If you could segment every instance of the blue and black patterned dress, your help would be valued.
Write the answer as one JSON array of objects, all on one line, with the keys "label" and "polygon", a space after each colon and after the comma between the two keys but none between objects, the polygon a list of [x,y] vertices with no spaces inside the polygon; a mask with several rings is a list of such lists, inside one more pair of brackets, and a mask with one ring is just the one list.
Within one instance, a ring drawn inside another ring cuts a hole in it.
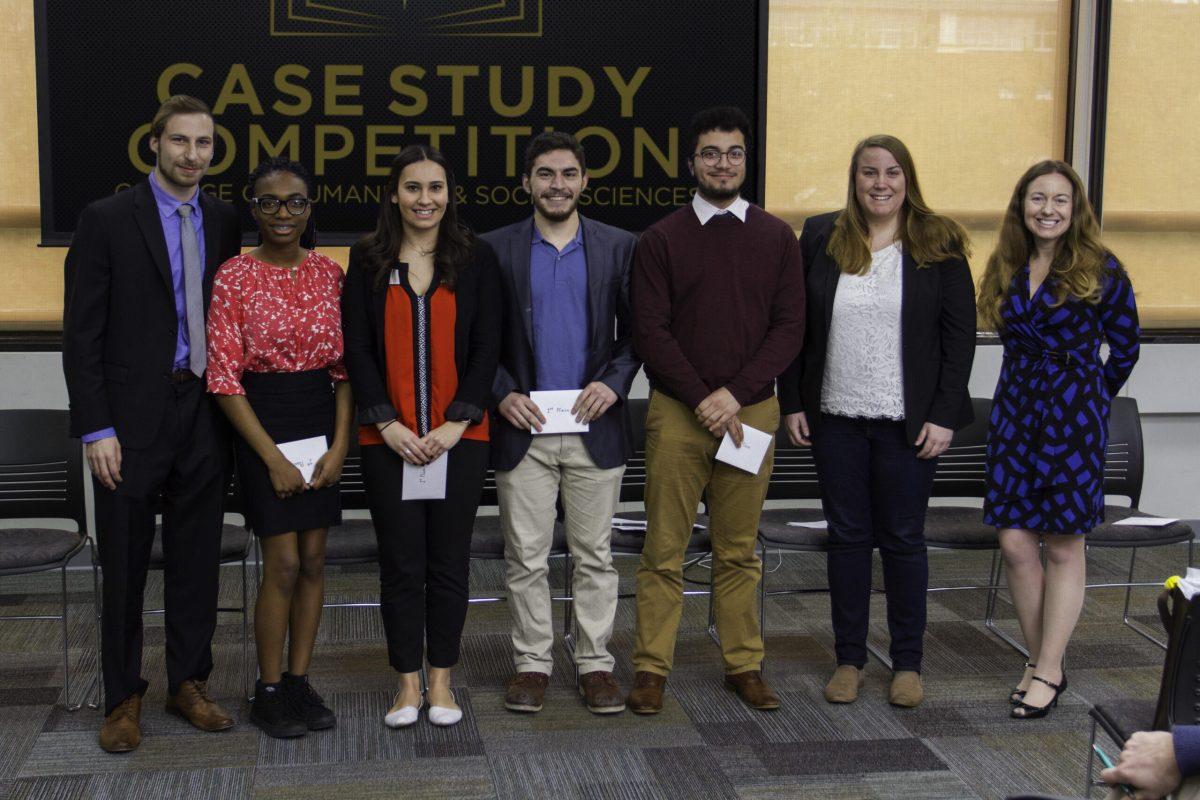
[{"label": "blue and black patterned dress", "polygon": [[[1133,290],[1125,271],[1110,259],[1102,299],[1096,306],[1071,298],[1056,308],[1045,281],[1030,299],[1028,265],[1016,274],[1002,307],[1004,359],[991,410],[988,443],[988,489],[984,507],[984,522],[999,528],[1018,528],[1048,533],[1086,533],[1104,520],[1103,474],[1110,402],[1131,373],[1138,356],[1140,332]],[[1110,348],[1107,361],[1100,361],[1100,344],[1106,340]]]}]

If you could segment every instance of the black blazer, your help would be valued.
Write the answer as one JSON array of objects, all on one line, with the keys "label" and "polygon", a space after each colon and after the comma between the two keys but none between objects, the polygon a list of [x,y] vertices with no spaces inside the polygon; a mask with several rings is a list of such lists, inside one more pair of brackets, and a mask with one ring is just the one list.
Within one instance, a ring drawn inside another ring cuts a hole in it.
[{"label": "black blazer", "polygon": [[[915,442],[926,421],[957,431],[972,421],[973,413],[968,387],[975,347],[976,317],[972,276],[965,258],[955,257],[920,269],[906,248],[902,264],[901,356],[906,430],[910,442]],[[811,432],[820,426],[820,399],[829,329],[841,270],[825,248],[838,212],[807,218],[801,233],[800,246],[807,273],[807,335],[799,356],[778,381],[782,413],[806,412]]]},{"label": "black blazer", "polygon": [[[580,435],[596,466],[607,469],[622,466],[631,453],[625,401],[641,363],[633,351],[629,284],[636,238],[632,233],[580,216],[588,275],[589,347],[587,359],[588,382],[601,381],[616,393],[618,400],[605,414],[590,423],[588,432]],[[534,386],[535,374],[530,276],[530,253],[533,231],[532,217],[481,236],[493,245],[498,255],[503,296],[503,350],[491,392],[493,407],[514,390],[527,395]],[[497,412],[492,413],[492,467],[509,471],[517,466],[527,451],[533,435],[513,426]]]},{"label": "black blazer", "polygon": [[[495,253],[488,244],[477,239],[472,261],[458,272],[455,289],[455,360],[458,376],[457,393],[445,412],[446,419],[479,423],[487,407],[500,349],[500,292]],[[398,418],[387,392],[384,323],[388,284],[376,287],[372,267],[365,258],[366,242],[360,241],[351,248],[341,304],[346,367],[350,378],[360,424],[371,424]]]},{"label": "black blazer", "polygon": [[[78,437],[112,426],[123,446],[138,449],[151,445],[172,388],[168,378],[173,368],[178,322],[169,258],[158,207],[147,179],[124,191],[89,204],[82,213],[65,260],[65,288],[63,329],[63,364],[69,398],[71,435]],[[236,211],[228,204],[200,192],[206,260],[203,284],[205,310],[210,303],[213,278],[220,265],[240,252],[241,232]]]}]

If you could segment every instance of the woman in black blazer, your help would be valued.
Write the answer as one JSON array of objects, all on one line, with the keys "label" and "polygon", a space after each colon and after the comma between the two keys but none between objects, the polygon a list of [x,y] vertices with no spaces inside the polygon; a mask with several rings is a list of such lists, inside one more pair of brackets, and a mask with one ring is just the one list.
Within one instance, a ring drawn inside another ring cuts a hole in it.
[{"label": "woman in black blazer", "polygon": [[880,549],[885,579],[893,671],[890,701],[898,706],[915,707],[923,697],[920,675],[928,577],[923,525],[937,457],[949,446],[954,431],[972,421],[968,384],[975,344],[973,285],[967,261],[967,234],[959,224],[930,210],[922,199],[912,158],[904,144],[893,136],[877,135],[859,142],[852,157],[846,209],[806,220],[799,242],[807,272],[807,336],[798,358],[778,382],[781,404],[792,443],[812,446],[829,534],[828,573],[838,666],[825,691],[827,701],[844,703],[856,700],[865,664],[873,546]]},{"label": "woman in black blazer", "polygon": [[[500,352],[500,289],[495,251],[457,223],[454,176],[445,158],[434,148],[410,145],[395,158],[386,182],[377,230],[352,248],[343,298],[345,361],[357,403],[364,479],[379,546],[382,612],[391,665],[400,675],[397,694],[383,721],[391,728],[411,725],[428,699],[430,723],[451,726],[463,717],[450,689],[450,671],[459,658],[459,645],[468,603],[467,591],[471,534],[487,468],[488,440],[487,406]],[[445,490],[436,500],[419,491],[422,481],[429,483],[442,467],[445,471]],[[429,665],[427,698],[421,698],[419,673],[427,651]]]}]

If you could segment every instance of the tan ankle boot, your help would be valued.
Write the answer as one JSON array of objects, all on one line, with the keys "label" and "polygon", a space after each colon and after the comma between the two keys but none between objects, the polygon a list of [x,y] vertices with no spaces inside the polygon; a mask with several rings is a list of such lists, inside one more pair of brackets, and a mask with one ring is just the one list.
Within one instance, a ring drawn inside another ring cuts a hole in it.
[{"label": "tan ankle boot", "polygon": [[827,701],[831,703],[851,703],[857,700],[860,689],[865,681],[862,670],[851,665],[838,665],[827,685],[824,694]]},{"label": "tan ankle boot", "polygon": [[894,673],[889,695],[889,702],[893,705],[900,707],[910,708],[918,706],[923,701],[923,689],[920,674],[914,671],[898,671]]}]

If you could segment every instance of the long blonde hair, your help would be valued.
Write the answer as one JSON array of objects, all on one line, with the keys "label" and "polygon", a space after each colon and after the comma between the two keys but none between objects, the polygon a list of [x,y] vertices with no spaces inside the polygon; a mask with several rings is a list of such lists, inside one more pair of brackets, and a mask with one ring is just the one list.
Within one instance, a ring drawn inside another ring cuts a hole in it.
[{"label": "long blonde hair", "polygon": [[998,332],[1003,326],[1001,310],[1015,274],[1026,265],[1035,249],[1034,237],[1024,223],[1024,201],[1029,186],[1035,179],[1048,174],[1061,174],[1071,183],[1073,212],[1068,229],[1058,240],[1045,285],[1053,298],[1052,306],[1059,306],[1071,297],[1092,304],[1098,303],[1102,295],[1106,264],[1113,255],[1101,242],[1099,224],[1080,178],[1069,164],[1057,160],[1044,160],[1031,166],[1016,184],[1001,225],[997,246],[990,256],[978,292],[977,305],[981,322]]},{"label": "long blonde hair", "polygon": [[871,261],[868,222],[856,194],[856,174],[860,156],[866,149],[876,147],[886,150],[895,158],[905,176],[905,197],[901,211],[902,218],[900,240],[920,268],[958,255],[967,258],[970,254],[969,238],[964,228],[951,218],[936,214],[926,205],[921,192],[912,156],[902,141],[891,135],[873,135],[856,144],[850,163],[846,207],[837,215],[828,245],[828,251],[843,273],[862,276],[870,269]]}]

